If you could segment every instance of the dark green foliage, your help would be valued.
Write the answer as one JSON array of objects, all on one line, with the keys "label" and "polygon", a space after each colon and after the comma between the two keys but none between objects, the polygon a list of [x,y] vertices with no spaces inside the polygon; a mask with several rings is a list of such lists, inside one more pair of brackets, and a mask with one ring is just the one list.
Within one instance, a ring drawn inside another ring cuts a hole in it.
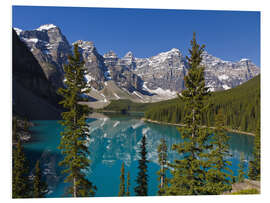
[{"label": "dark green foliage", "polygon": [[253,154],[253,158],[249,163],[249,171],[248,175],[250,179],[255,180],[260,180],[260,149],[261,151],[260,142],[260,123],[259,121],[255,136],[254,143]]},{"label": "dark green foliage", "polygon": [[128,172],[127,177],[127,185],[126,192],[126,196],[130,196],[130,172]]},{"label": "dark green foliage", "polygon": [[208,107],[206,99],[207,100],[210,94],[207,87],[205,87],[204,72],[204,68],[200,64],[202,59],[201,55],[204,50],[204,46],[198,46],[194,33],[191,43],[192,48],[189,52],[191,58],[187,57],[188,61],[189,69],[188,75],[184,79],[186,88],[178,98],[185,104],[186,110],[184,121],[185,126],[181,130],[181,135],[184,142],[173,145],[172,149],[178,152],[183,159],[175,160],[171,166],[172,168],[171,173],[173,177],[169,181],[169,187],[166,192],[166,195],[194,195],[211,194],[211,190],[207,186],[206,172],[210,165],[208,155],[208,151],[212,146],[207,142],[210,134],[206,128],[200,128],[199,126],[202,120],[202,114]]},{"label": "dark green foliage", "polygon": [[35,169],[33,183],[33,197],[36,198],[42,198],[46,196],[44,195],[46,195],[48,191],[46,181],[45,183],[42,179],[42,173],[40,168],[40,164],[39,160],[36,162]]},{"label": "dark green foliage", "polygon": [[212,139],[212,143],[214,147],[212,151],[209,154],[209,155],[211,162],[211,167],[208,171],[207,176],[207,183],[206,187],[211,191],[211,194],[213,194],[217,195],[222,193],[226,191],[231,191],[232,170],[228,168],[231,164],[232,163],[226,160],[232,156],[229,152],[229,147],[228,140],[229,142],[229,137],[225,131],[224,126],[224,118],[223,114],[221,110],[219,110],[215,120],[215,124],[216,128],[213,135]]},{"label": "dark green foliage", "polygon": [[124,196],[125,194],[125,174],[124,163],[122,163],[121,171],[120,180],[119,191],[118,196]]},{"label": "dark green foliage", "polygon": [[139,172],[136,180],[137,184],[137,185],[134,189],[135,192],[137,196],[147,196],[148,194],[148,183],[147,166],[147,162],[148,162],[146,158],[147,153],[146,146],[146,139],[145,134],[142,138],[142,140],[140,148],[141,149],[140,154],[139,167],[138,165]]},{"label": "dark green foliage", "polygon": [[12,179],[12,197],[15,198],[27,198],[31,197],[30,181],[28,175],[29,177],[29,170],[27,161],[24,153],[23,150],[20,139],[18,139],[15,149],[13,149],[13,160]]},{"label": "dark green foliage", "polygon": [[88,147],[86,146],[87,140],[90,136],[88,126],[86,122],[86,117],[89,112],[87,107],[78,103],[81,99],[81,95],[91,91],[84,78],[86,71],[81,55],[78,50],[78,45],[74,44],[74,55],[69,56],[68,60],[68,64],[64,66],[65,78],[65,84],[66,88],[59,88],[58,92],[64,99],[60,103],[67,111],[63,112],[61,124],[65,127],[63,132],[61,132],[61,140],[59,148],[64,156],[64,159],[60,162],[60,166],[65,166],[63,173],[67,174],[65,181],[71,183],[71,185],[68,192],[74,196],[72,197],[77,197],[94,196],[96,188],[85,176],[84,171],[88,169],[90,164]]},{"label": "dark green foliage", "polygon": [[175,100],[170,100],[158,102],[150,103],[136,103],[129,100],[119,99],[121,100],[112,100],[109,105],[104,108],[103,110],[109,111],[124,112],[144,112],[153,107],[158,107],[163,105],[174,104],[175,102]]},{"label": "dark green foliage", "polygon": [[109,105],[104,108],[104,110],[114,111],[123,113],[124,112],[132,112],[134,111],[139,112],[143,112],[148,105],[149,104],[139,103],[135,103],[129,100],[112,100]]},{"label": "dark green foliage", "polygon": [[[229,90],[217,92],[214,92],[210,97],[212,105],[207,111],[203,113],[202,118],[202,124],[209,126],[214,126],[215,117],[220,109],[222,110],[225,118],[225,127],[227,128],[239,130],[243,131],[254,132],[256,128],[258,121],[260,117],[260,76],[257,76],[245,83]],[[178,99],[172,99],[174,100],[165,101],[161,102],[159,106],[154,104],[148,106],[145,115],[146,118],[154,120],[172,123],[184,123],[184,118],[188,110],[185,106],[185,103]]]},{"label": "dark green foliage", "polygon": [[165,193],[165,191],[168,186],[168,180],[166,176],[166,171],[168,170],[167,165],[168,167],[167,154],[167,147],[165,139],[161,139],[160,142],[161,142],[159,146],[158,147],[158,161],[160,166],[160,170],[157,172],[158,176],[158,179],[160,183],[158,187],[159,188],[158,193],[158,195],[164,195]]},{"label": "dark green foliage", "polygon": [[242,152],[240,156],[240,161],[238,165],[238,171],[237,182],[243,182],[245,178],[244,174],[245,175],[244,169],[245,167],[244,159],[244,155]]}]

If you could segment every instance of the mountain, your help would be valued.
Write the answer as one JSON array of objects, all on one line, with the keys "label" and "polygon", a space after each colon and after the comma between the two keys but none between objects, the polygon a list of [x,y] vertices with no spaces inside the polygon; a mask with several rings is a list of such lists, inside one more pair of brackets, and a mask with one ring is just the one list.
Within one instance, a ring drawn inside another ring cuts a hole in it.
[{"label": "mountain", "polygon": [[208,52],[204,52],[202,55],[203,60],[202,61],[202,65],[206,66],[205,73],[205,77],[207,86],[209,86],[211,91],[225,90],[230,89],[239,85],[251,79],[260,73],[260,69],[248,59],[242,59],[238,62],[224,61],[207,53]]},{"label": "mountain", "polygon": [[65,36],[63,35],[61,31],[57,26],[50,24],[46,25],[43,25],[38,28],[34,30],[28,30],[24,31],[17,28],[15,30],[20,39],[26,44],[37,60],[42,68],[45,74],[47,79],[51,81],[53,85],[57,88],[62,87],[63,83],[62,82],[64,78],[63,65],[67,62],[67,58],[70,53],[71,55],[71,47]]},{"label": "mountain", "polygon": [[60,99],[59,95],[56,94],[54,86],[51,83],[47,78],[42,68],[33,54],[27,47],[19,38],[13,29],[12,38],[12,50],[13,48],[12,57],[12,106],[13,114],[29,119],[56,119],[60,118],[61,111],[58,103]]},{"label": "mountain", "polygon": [[[135,102],[142,102],[144,103],[165,100],[176,97],[177,93],[184,89],[184,78],[188,71],[188,65],[186,59],[179,49],[175,48],[148,58],[136,58],[131,51],[127,52],[123,57],[118,57],[116,53],[111,51],[102,55],[99,53],[93,42],[79,40],[70,45],[65,37],[57,26],[50,24],[43,25],[34,30],[25,31],[15,28],[15,29],[21,40],[25,42],[29,49],[37,59],[47,77],[56,88],[62,86],[64,77],[62,67],[67,61],[67,57],[71,52],[72,45],[76,43],[78,44],[84,60],[88,73],[85,78],[93,88],[89,96],[93,97],[96,103],[104,103],[101,106],[107,105],[108,100],[129,99]],[[203,56],[202,65],[206,66],[205,71],[206,84],[211,91],[226,90],[237,86],[247,81],[260,73],[260,69],[248,59],[242,59],[237,62],[225,61],[204,52]]]}]

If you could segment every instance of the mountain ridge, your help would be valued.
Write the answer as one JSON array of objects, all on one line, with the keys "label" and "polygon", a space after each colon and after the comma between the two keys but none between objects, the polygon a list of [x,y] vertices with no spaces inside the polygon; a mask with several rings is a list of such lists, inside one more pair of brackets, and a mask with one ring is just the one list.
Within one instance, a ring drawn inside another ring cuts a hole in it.
[{"label": "mountain ridge", "polygon": [[[184,78],[188,71],[188,66],[186,58],[179,49],[173,48],[169,50],[148,58],[136,58],[133,53],[129,50],[121,59],[113,50],[101,55],[98,51],[93,41],[88,41],[78,40],[70,44],[59,28],[53,24],[41,25],[41,26],[35,30],[25,31],[15,28],[15,30],[21,39],[28,47],[40,63],[48,79],[53,83],[55,87],[61,87],[64,79],[64,75],[62,66],[67,62],[67,56],[72,52],[71,48],[74,43],[78,43],[81,52],[86,63],[85,64],[88,71],[86,78],[90,85],[101,94],[106,82],[111,80],[119,89],[119,91],[126,91],[136,96],[132,100],[138,102],[153,102],[172,98],[176,96],[176,92],[180,92],[185,88],[184,83]],[[216,91],[230,89],[243,83],[254,77],[260,73],[260,69],[248,59],[242,59],[236,62],[226,61],[211,55],[205,51],[202,55],[203,59],[201,64],[205,66],[205,74],[206,84],[211,91]],[[105,96],[107,100],[118,100],[118,97]]]}]

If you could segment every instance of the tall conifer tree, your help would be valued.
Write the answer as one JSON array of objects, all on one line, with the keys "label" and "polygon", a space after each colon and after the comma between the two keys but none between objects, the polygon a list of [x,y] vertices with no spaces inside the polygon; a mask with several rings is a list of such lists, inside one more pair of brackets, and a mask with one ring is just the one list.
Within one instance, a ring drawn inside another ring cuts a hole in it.
[{"label": "tall conifer tree", "polygon": [[139,167],[138,165],[139,172],[136,180],[137,184],[137,185],[134,189],[135,192],[137,196],[147,196],[148,194],[148,183],[147,166],[147,162],[148,162],[146,158],[147,153],[146,146],[146,139],[145,134],[142,138],[142,140],[140,148],[141,149],[140,154]]},{"label": "tall conifer tree", "polygon": [[165,194],[165,190],[167,186],[167,184],[166,171],[168,170],[167,165],[167,147],[166,142],[164,138],[163,138],[159,141],[161,142],[159,146],[158,147],[158,161],[160,165],[160,169],[157,173],[158,175],[158,179],[160,183],[158,187],[159,187],[158,193],[159,195],[163,195]]},{"label": "tall conifer tree", "polygon": [[231,166],[231,162],[225,160],[232,156],[231,155],[229,151],[229,147],[228,140],[229,142],[229,137],[226,132],[224,127],[225,123],[225,119],[222,111],[220,110],[219,110],[215,120],[215,127],[216,125],[212,139],[212,143],[214,147],[214,148],[209,154],[210,159],[211,163],[211,167],[208,171],[207,176],[207,182],[206,187],[208,191],[209,194],[213,194],[217,195],[222,193],[226,191],[231,191],[232,170],[228,167]]},{"label": "tall conifer tree", "polygon": [[245,169],[244,154],[242,153],[241,152],[240,159],[238,166],[238,171],[237,182],[243,182],[245,178],[245,174],[244,169]]},{"label": "tall conifer tree", "polygon": [[13,152],[13,159],[12,178],[12,197],[15,198],[27,198],[31,197],[30,181],[28,175],[29,177],[29,169],[28,165],[27,160],[23,151],[23,148],[21,144],[21,140],[19,139],[18,138],[16,147]]},{"label": "tall conifer tree", "polygon": [[187,76],[184,79],[186,89],[179,95],[179,99],[185,103],[186,114],[184,122],[185,126],[180,131],[184,142],[173,145],[172,149],[178,152],[183,159],[177,160],[172,164],[171,163],[172,171],[171,169],[172,177],[169,182],[170,186],[166,192],[166,195],[192,195],[209,194],[205,187],[206,183],[206,171],[210,166],[208,158],[208,150],[212,147],[207,142],[210,135],[207,128],[200,128],[202,121],[202,114],[208,107],[207,100],[210,94],[209,89],[205,86],[204,69],[201,65],[202,55],[205,45],[200,46],[196,41],[195,32],[191,41],[191,49],[189,49],[190,57],[187,57],[189,67]]},{"label": "tall conifer tree", "polygon": [[124,196],[125,194],[125,172],[124,163],[122,163],[121,171],[120,180],[119,191],[118,196]]},{"label": "tall conifer tree", "polygon": [[68,57],[68,64],[64,66],[65,78],[65,84],[66,88],[61,88],[58,90],[59,94],[63,96],[64,99],[60,102],[67,111],[62,113],[62,119],[61,124],[65,127],[63,132],[61,132],[61,140],[59,148],[64,156],[64,159],[60,162],[60,166],[64,166],[66,168],[63,172],[67,174],[65,181],[70,183],[69,193],[74,197],[89,196],[93,196],[95,192],[96,188],[85,176],[84,171],[88,169],[90,163],[89,156],[89,151],[87,145],[87,138],[89,138],[89,130],[86,121],[86,117],[89,112],[87,107],[79,104],[82,95],[89,92],[90,88],[87,83],[84,77],[86,73],[86,69],[77,45],[76,43],[74,46],[74,54]]},{"label": "tall conifer tree", "polygon": [[126,196],[130,196],[130,172],[128,172],[127,177],[127,183],[126,192]]},{"label": "tall conifer tree", "polygon": [[260,122],[258,122],[254,140],[253,157],[253,158],[249,163],[249,171],[248,175],[250,179],[255,180],[260,180],[260,147]]},{"label": "tall conifer tree", "polygon": [[40,167],[40,163],[38,159],[35,166],[35,169],[33,183],[33,197],[36,198],[44,198],[48,191],[46,182],[42,180],[42,173]]}]

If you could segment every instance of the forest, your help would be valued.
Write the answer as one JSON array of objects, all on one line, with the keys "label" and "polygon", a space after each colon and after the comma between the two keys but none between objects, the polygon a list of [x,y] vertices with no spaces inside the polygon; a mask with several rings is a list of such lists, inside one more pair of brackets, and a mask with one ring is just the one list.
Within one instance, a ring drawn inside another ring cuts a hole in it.
[{"label": "forest", "polygon": [[[257,122],[260,117],[260,75],[255,77],[247,82],[241,85],[229,90],[212,93],[210,97],[210,105],[206,112],[204,112],[202,121],[201,125],[214,126],[214,119],[220,109],[224,111],[223,112],[225,117],[225,126],[229,128],[244,131],[251,132],[255,131]],[[175,99],[168,102],[169,103],[164,102],[160,105],[156,105],[150,106],[146,109],[145,113],[145,117],[148,119],[166,122],[171,123],[183,123],[186,111],[184,103],[179,99]]]}]

